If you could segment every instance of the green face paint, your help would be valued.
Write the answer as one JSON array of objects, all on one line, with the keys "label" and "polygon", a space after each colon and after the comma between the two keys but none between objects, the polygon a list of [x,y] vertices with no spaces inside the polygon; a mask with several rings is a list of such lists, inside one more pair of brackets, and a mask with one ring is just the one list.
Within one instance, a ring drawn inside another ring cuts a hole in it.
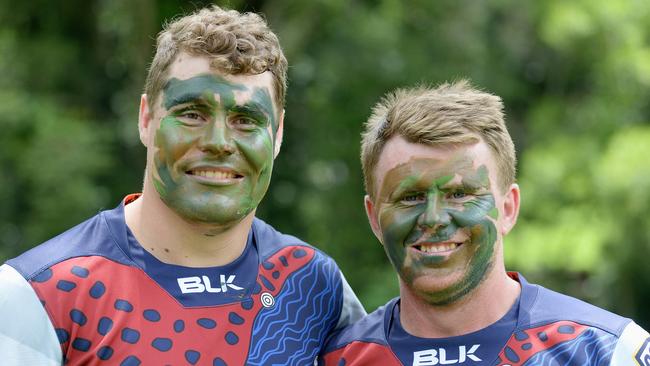
[{"label": "green face paint", "polygon": [[454,302],[468,293],[482,281],[492,264],[497,236],[494,213],[497,209],[486,165],[475,168],[472,155],[460,154],[447,161],[424,158],[413,158],[404,164],[398,165],[386,173],[376,200],[377,213],[385,250],[391,262],[405,284],[416,291],[430,303],[436,305],[444,305]]},{"label": "green face paint", "polygon": [[154,186],[162,200],[179,215],[188,221],[216,224],[222,227],[232,226],[257,207],[268,187],[272,171],[274,144],[271,130],[277,130],[277,122],[272,99],[267,87],[250,87],[245,84],[234,83],[213,74],[203,74],[184,80],[171,78],[163,90],[163,104],[165,111],[155,136],[154,168],[151,172]]}]

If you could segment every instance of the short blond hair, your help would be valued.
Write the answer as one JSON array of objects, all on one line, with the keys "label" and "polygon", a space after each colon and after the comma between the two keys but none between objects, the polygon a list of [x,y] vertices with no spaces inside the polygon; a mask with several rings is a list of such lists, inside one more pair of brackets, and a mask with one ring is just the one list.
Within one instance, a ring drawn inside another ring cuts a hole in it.
[{"label": "short blond hair", "polygon": [[154,104],[165,85],[169,67],[179,52],[183,51],[196,56],[207,56],[211,58],[211,64],[216,70],[229,74],[260,74],[269,70],[273,76],[273,86],[277,105],[281,110],[284,105],[288,64],[277,38],[260,15],[253,13],[240,13],[234,10],[226,10],[214,5],[190,14],[165,25],[164,29],[158,34],[155,55],[150,66],[145,85],[145,92],[149,97],[149,107],[153,110]]},{"label": "short blond hair", "polygon": [[502,100],[498,96],[476,89],[466,79],[457,82],[441,84],[435,88],[424,86],[396,90],[387,94],[375,105],[362,133],[361,152],[361,161],[363,169],[365,188],[371,199],[375,194],[375,182],[374,171],[386,142],[395,135],[400,135],[408,141],[432,146],[444,144],[457,144],[477,142],[482,139],[490,148],[497,163],[499,186],[503,192],[515,181],[516,158],[514,145],[505,125]]}]

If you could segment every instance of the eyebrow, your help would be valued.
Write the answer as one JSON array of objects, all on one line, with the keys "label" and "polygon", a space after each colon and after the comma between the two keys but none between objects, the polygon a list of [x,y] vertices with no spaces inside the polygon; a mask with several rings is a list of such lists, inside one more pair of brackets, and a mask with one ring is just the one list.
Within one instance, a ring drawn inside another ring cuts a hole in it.
[{"label": "eyebrow", "polygon": [[245,114],[251,115],[257,119],[270,120],[272,116],[271,117],[270,113],[266,107],[260,104],[253,101],[249,101],[241,105],[235,105],[228,109],[232,111]]},{"label": "eyebrow", "polygon": [[195,102],[201,102],[201,104],[210,104],[206,100],[202,92],[194,91],[189,91],[174,96],[165,103],[168,110],[175,106]]}]

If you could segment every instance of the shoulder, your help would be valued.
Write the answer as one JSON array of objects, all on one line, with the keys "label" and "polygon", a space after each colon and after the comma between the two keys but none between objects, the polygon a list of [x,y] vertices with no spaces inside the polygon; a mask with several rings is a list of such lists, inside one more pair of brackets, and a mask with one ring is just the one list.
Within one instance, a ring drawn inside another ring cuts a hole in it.
[{"label": "shoulder", "polygon": [[96,255],[108,257],[119,262],[127,262],[128,258],[118,246],[114,245],[118,238],[119,233],[113,231],[122,231],[126,234],[126,226],[124,222],[121,207],[111,210],[101,212],[91,218],[47,241],[29,250],[17,257],[6,262],[22,275],[25,279],[30,280],[42,273],[53,265],[74,257]]},{"label": "shoulder", "polygon": [[275,256],[280,252],[291,252],[293,256],[302,256],[306,254],[311,258],[313,262],[319,262],[323,264],[332,265],[338,269],[333,259],[323,252],[313,246],[294,236],[282,233],[277,230],[259,218],[255,218],[252,228],[258,248],[259,254],[262,260]]},{"label": "shoulder", "polygon": [[355,323],[344,328],[335,333],[329,338],[325,347],[325,352],[330,352],[345,347],[354,342],[374,343],[376,344],[387,345],[386,334],[385,329],[386,317],[390,315],[394,306],[398,299],[396,297]]},{"label": "shoulder", "polygon": [[386,326],[387,318],[391,313],[397,299],[393,299],[385,305],[353,324],[346,327],[330,336],[319,358],[319,364],[324,365],[340,365],[346,361],[353,360],[361,364],[402,365],[391,349],[386,338]]},{"label": "shoulder", "polygon": [[528,299],[530,303],[528,307],[524,304],[524,311],[529,310],[527,314],[530,326],[558,321],[569,321],[593,328],[598,328],[617,337],[619,337],[631,320],[585,302],[576,298],[565,295],[548,289],[538,285],[534,285],[522,282],[522,287],[530,286],[527,292],[532,292],[536,294],[532,299]]}]

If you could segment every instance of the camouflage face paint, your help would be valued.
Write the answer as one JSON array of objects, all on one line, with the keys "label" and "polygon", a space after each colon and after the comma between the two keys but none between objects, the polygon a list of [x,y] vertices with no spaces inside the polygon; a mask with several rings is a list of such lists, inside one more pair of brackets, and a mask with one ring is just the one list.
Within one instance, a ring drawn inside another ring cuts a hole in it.
[{"label": "camouflage face paint", "polygon": [[[460,154],[446,162],[434,159],[414,158],[387,171],[376,200],[377,213],[385,250],[391,262],[405,284],[416,291],[430,303],[436,305],[444,305],[456,301],[478,286],[492,265],[497,234],[494,215],[496,211],[495,201],[486,165],[475,168],[472,156]],[[441,250],[440,254],[421,250],[423,245],[441,248],[447,246],[448,250]],[[443,285],[439,283],[444,277],[455,279]],[[462,243],[456,249],[449,249],[450,243]]]},{"label": "camouflage face paint", "polygon": [[273,163],[273,136],[271,130],[277,130],[278,123],[271,96],[267,87],[253,87],[232,82],[213,74],[203,74],[184,80],[170,79],[163,90],[164,115],[155,136],[154,170],[150,174],[155,187],[162,200],[179,215],[188,221],[217,224],[221,227],[232,226],[257,207],[269,185]]}]

